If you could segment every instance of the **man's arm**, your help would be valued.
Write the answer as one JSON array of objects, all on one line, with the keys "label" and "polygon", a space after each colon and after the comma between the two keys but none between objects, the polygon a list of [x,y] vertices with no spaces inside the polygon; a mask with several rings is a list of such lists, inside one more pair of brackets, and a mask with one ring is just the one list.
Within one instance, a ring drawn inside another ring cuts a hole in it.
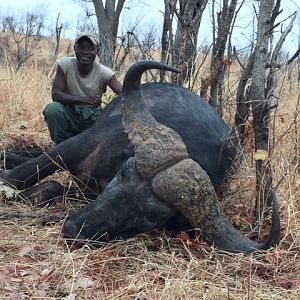
[{"label": "man's arm", "polygon": [[53,82],[52,89],[52,100],[58,102],[59,102],[65,105],[81,105],[100,106],[101,102],[101,98],[98,96],[77,96],[71,95],[66,93],[67,82],[63,71],[59,65],[57,65],[57,69],[55,77]]},{"label": "man's arm", "polygon": [[117,94],[121,94],[122,90],[122,85],[117,79],[115,75],[113,75],[108,83],[108,86]]}]

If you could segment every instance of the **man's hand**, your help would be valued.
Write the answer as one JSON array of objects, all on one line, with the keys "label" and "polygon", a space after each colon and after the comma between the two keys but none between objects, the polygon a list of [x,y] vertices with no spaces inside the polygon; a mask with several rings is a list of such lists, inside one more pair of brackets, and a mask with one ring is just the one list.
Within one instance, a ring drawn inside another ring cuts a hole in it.
[{"label": "man's hand", "polygon": [[101,103],[102,102],[101,97],[97,96],[85,96],[87,97],[83,97],[83,99],[82,104],[84,105],[88,105],[96,107],[100,107]]}]

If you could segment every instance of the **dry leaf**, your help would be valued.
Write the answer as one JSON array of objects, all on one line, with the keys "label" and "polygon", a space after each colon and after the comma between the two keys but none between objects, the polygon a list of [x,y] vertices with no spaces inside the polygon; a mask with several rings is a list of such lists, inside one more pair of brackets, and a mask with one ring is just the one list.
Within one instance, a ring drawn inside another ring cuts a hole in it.
[{"label": "dry leaf", "polygon": [[175,237],[183,241],[190,241],[190,236],[184,231],[182,231]]},{"label": "dry leaf", "polygon": [[264,258],[265,258],[265,260],[273,265],[275,265],[278,261],[278,256],[273,253],[267,253]]},{"label": "dry leaf", "polygon": [[289,290],[292,289],[298,288],[300,286],[300,282],[299,280],[283,279],[279,279],[279,280],[277,279],[276,281],[281,287]]}]

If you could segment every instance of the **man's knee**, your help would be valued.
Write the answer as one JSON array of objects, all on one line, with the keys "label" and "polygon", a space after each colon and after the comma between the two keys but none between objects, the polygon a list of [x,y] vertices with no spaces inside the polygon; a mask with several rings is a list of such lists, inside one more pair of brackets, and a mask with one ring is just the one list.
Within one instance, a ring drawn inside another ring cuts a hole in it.
[{"label": "man's knee", "polygon": [[71,121],[68,109],[68,107],[60,103],[56,102],[52,102],[47,105],[43,112],[43,114],[49,130],[51,138],[56,144],[58,144],[65,140],[73,135],[74,135],[70,127],[70,123]]},{"label": "man's knee", "polygon": [[58,102],[51,102],[53,103],[49,103],[43,111],[43,114],[46,120],[57,119],[55,118],[60,118],[63,114],[65,107],[64,105]]}]

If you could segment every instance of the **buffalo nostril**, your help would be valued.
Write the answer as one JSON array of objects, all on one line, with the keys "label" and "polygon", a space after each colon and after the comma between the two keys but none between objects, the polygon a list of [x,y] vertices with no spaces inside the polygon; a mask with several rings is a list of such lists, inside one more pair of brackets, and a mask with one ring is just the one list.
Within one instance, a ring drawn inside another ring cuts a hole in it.
[{"label": "buffalo nostril", "polygon": [[75,245],[80,247],[84,245],[86,241],[86,237],[80,233],[80,232],[82,228],[81,227],[78,231],[78,228],[74,222],[69,218],[65,221],[65,222],[62,229],[63,236],[68,242],[69,243],[71,242],[72,245]]}]

